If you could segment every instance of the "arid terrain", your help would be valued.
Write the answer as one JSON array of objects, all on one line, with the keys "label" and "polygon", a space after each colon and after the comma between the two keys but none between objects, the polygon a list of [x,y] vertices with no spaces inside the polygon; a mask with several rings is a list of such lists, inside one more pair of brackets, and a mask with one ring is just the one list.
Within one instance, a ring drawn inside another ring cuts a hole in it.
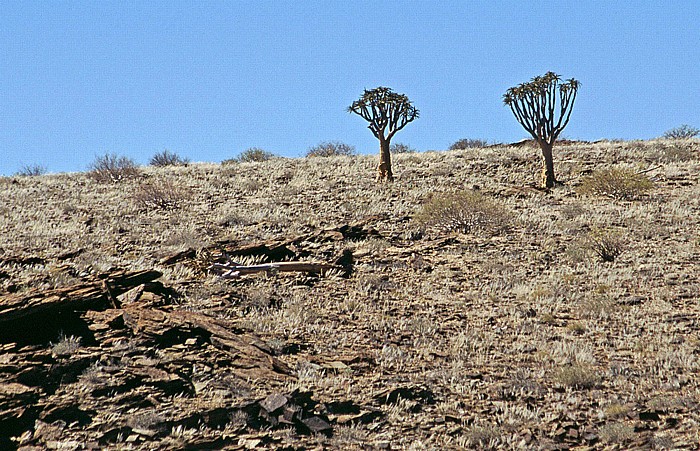
[{"label": "arid terrain", "polygon": [[[277,158],[262,162],[138,168],[136,176],[109,183],[86,173],[0,177],[0,449],[413,449],[699,449],[700,438],[700,141],[696,140],[565,142],[554,147],[556,169],[562,185],[550,191],[534,188],[540,169],[539,149],[529,146],[495,146],[454,151],[394,154],[395,183],[375,184],[376,155],[289,159]],[[321,272],[271,270],[229,278],[218,277],[211,264],[255,264],[283,261],[326,263]],[[458,211],[431,207],[453,205],[454,193],[466,191],[469,202]],[[600,188],[617,169],[632,183]]]}]

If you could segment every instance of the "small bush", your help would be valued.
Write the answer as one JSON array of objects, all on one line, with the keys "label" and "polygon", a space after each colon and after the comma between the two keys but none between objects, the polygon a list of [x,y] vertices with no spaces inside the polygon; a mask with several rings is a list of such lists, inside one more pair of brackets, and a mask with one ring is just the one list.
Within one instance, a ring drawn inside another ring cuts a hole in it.
[{"label": "small bush", "polygon": [[554,381],[558,384],[565,387],[570,387],[580,389],[586,389],[595,387],[600,382],[600,378],[592,365],[577,363],[574,364],[563,366],[556,371],[554,375]]},{"label": "small bush", "polygon": [[182,157],[166,149],[163,151],[154,155],[150,160],[149,164],[156,167],[175,166],[188,164],[190,160]]},{"label": "small bush", "polygon": [[23,165],[21,169],[15,174],[18,176],[40,176],[46,174],[47,170],[45,166],[34,164],[32,165]]},{"label": "small bush", "polygon": [[166,179],[153,182],[148,182],[143,184],[138,187],[134,195],[134,200],[141,206],[148,209],[167,210],[172,210],[180,207],[189,194],[188,191],[176,185],[169,180]]},{"label": "small bush", "polygon": [[690,126],[686,124],[680,126],[667,131],[663,134],[663,138],[668,139],[688,139],[696,137],[700,134],[700,129],[695,128]]},{"label": "small bush", "polygon": [[417,153],[416,149],[413,148],[408,145],[401,143],[397,143],[395,144],[391,144],[390,147],[390,152],[393,154],[398,154]]},{"label": "small bush", "polygon": [[454,143],[449,146],[449,150],[458,150],[472,148],[482,148],[488,145],[485,140],[477,139],[460,139]]},{"label": "small bush", "polygon": [[332,142],[322,142],[319,144],[308,149],[305,157],[320,157],[343,156],[350,156],[355,154],[355,147],[338,141]]},{"label": "small bush", "polygon": [[627,246],[627,241],[621,232],[612,230],[594,229],[588,235],[587,239],[588,245],[592,252],[605,262],[612,262],[626,250]]},{"label": "small bush", "polygon": [[602,442],[606,444],[621,444],[633,438],[635,434],[634,429],[632,426],[619,422],[615,422],[611,423],[607,423],[601,426],[598,432]]},{"label": "small bush", "polygon": [[55,344],[51,343],[52,347],[51,348],[52,353],[57,356],[65,356],[74,354],[81,346],[81,337],[72,336],[66,337],[62,332],[59,337],[59,341]]},{"label": "small bush", "polygon": [[106,155],[96,157],[95,161],[90,166],[90,176],[98,182],[118,182],[126,179],[138,177],[139,172],[135,162],[130,158],[113,154],[104,154]]},{"label": "small bush", "polygon": [[607,196],[613,198],[622,200],[637,198],[644,195],[654,187],[653,182],[647,177],[630,169],[622,168],[613,168],[595,171],[589,176],[583,179],[582,183],[578,191],[583,194]]},{"label": "small bush", "polygon": [[268,161],[276,156],[272,153],[256,147],[252,147],[242,152],[234,161],[241,162],[261,162]]},{"label": "small bush", "polygon": [[466,233],[474,231],[481,231],[489,233],[497,233],[506,229],[510,223],[511,215],[505,208],[495,201],[476,191],[463,191],[451,194],[440,194],[435,196],[423,206],[421,211],[415,216],[414,220],[423,227],[430,227],[445,231],[455,231]]}]

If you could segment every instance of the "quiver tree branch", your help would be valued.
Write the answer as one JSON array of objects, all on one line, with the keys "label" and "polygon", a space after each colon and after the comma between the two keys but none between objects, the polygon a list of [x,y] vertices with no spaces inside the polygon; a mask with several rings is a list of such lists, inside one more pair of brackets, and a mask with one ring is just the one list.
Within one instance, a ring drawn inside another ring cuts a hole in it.
[{"label": "quiver tree branch", "polygon": [[562,83],[560,77],[552,72],[548,72],[544,75],[535,77],[530,81],[508,89],[504,95],[504,103],[509,106],[517,120],[541,147],[544,161],[543,168],[543,186],[547,188],[554,187],[557,182],[554,173],[552,151],[554,143],[569,122],[575,99],[580,83],[572,78]]},{"label": "quiver tree branch", "polygon": [[379,87],[371,90],[365,90],[362,96],[348,107],[348,111],[359,115],[369,123],[368,127],[380,142],[380,163],[378,169],[378,180],[383,181],[393,181],[393,176],[391,168],[390,147],[390,141],[396,133],[419,116],[419,112],[411,103],[407,96],[393,92],[389,87]]}]

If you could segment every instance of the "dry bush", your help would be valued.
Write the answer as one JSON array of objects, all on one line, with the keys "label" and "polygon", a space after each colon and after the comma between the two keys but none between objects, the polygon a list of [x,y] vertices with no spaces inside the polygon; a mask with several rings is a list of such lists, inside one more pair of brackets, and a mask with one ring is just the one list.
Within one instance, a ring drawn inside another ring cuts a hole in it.
[{"label": "dry bush", "polygon": [[95,161],[89,165],[89,175],[95,180],[99,182],[118,182],[126,179],[138,177],[139,173],[136,163],[131,159],[127,157],[109,153],[104,155],[96,157]]},{"label": "dry bush", "polygon": [[18,176],[26,176],[30,177],[35,176],[40,176],[46,174],[47,170],[44,166],[37,164],[33,164],[31,165],[23,165],[21,169],[15,174]]},{"label": "dry bush", "polygon": [[562,386],[580,389],[586,389],[595,387],[600,381],[601,378],[591,365],[583,363],[573,363],[573,364],[563,366],[556,371],[553,378],[554,382]]},{"label": "dry bush", "polygon": [[621,444],[630,439],[634,436],[634,429],[632,426],[619,422],[615,422],[611,423],[607,423],[601,426],[598,432],[602,442],[608,444]]},{"label": "dry bush", "polygon": [[263,149],[256,147],[252,147],[242,152],[235,160],[238,162],[262,162],[267,161],[275,157],[274,154]]},{"label": "dry bush", "polygon": [[674,128],[667,131],[663,134],[663,138],[668,139],[688,139],[697,137],[700,133],[700,129],[685,124]]},{"label": "dry bush", "polygon": [[487,141],[479,139],[460,139],[454,143],[449,146],[449,150],[459,150],[473,148],[482,148],[488,145]]},{"label": "dry bush", "polygon": [[449,194],[439,194],[432,197],[413,218],[421,227],[438,229],[444,231],[457,231],[463,233],[475,232],[498,233],[507,229],[511,221],[511,213],[503,206],[494,200],[476,191],[467,190]]},{"label": "dry bush", "polygon": [[66,337],[63,333],[59,337],[59,341],[55,344],[51,343],[52,347],[51,348],[52,353],[57,356],[65,356],[74,354],[81,346],[81,342],[82,338],[78,336],[72,336]]},{"label": "dry bush", "polygon": [[188,164],[190,161],[189,159],[181,157],[175,153],[171,152],[166,149],[163,151],[154,155],[150,160],[149,164],[156,167],[175,166]]},{"label": "dry bush", "polygon": [[624,252],[628,246],[628,240],[620,231],[607,229],[593,229],[588,235],[586,240],[589,249],[604,262],[612,262]]},{"label": "dry bush", "polygon": [[605,196],[621,200],[634,199],[644,195],[654,187],[654,183],[649,178],[644,175],[627,168],[612,168],[594,171],[590,176],[584,178],[581,185],[578,190],[581,194]]},{"label": "dry bush", "polygon": [[401,143],[390,144],[390,152],[393,154],[409,154],[416,153],[417,151],[409,145]]},{"label": "dry bush", "polygon": [[306,157],[320,157],[343,156],[350,156],[355,154],[355,147],[338,141],[331,142],[322,142],[319,144],[310,148],[306,153]]},{"label": "dry bush", "polygon": [[137,204],[147,209],[168,210],[178,209],[182,204],[190,195],[189,190],[184,189],[167,179],[163,179],[144,183],[139,186],[134,194],[134,199]]}]

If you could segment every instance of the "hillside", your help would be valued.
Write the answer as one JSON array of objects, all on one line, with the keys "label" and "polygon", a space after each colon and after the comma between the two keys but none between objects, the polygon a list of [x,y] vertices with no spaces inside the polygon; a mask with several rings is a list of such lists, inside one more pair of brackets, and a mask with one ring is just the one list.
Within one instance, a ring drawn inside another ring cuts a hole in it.
[{"label": "hillside", "polygon": [[[525,146],[394,155],[394,184],[374,184],[377,156],[285,159],[225,165],[209,164],[141,169],[139,176],[114,183],[98,182],[85,173],[0,178],[0,449],[418,449],[696,449],[700,430],[700,141],[654,141],[571,143],[555,147],[555,166],[564,185],[548,192],[533,188],[540,166],[537,149]],[[464,188],[484,195],[486,226],[459,231],[423,226],[416,218],[431,214],[423,206]],[[609,168],[628,169],[653,181],[651,190],[617,198],[581,192],[588,177]],[[284,260],[335,265],[322,273],[269,271],[225,280],[206,268],[233,260],[246,265]],[[605,262],[596,252],[615,255]]]}]

